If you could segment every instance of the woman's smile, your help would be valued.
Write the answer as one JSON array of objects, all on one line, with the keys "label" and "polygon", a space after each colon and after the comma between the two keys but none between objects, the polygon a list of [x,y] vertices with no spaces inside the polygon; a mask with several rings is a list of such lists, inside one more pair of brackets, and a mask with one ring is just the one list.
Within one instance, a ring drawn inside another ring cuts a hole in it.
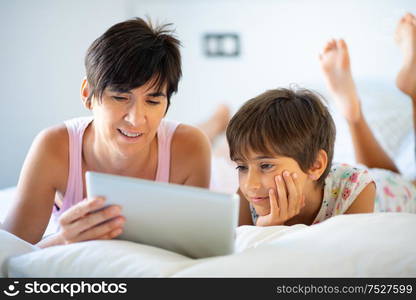
[{"label": "woman's smile", "polygon": [[121,137],[126,141],[130,143],[134,143],[140,140],[144,135],[144,133],[142,132],[135,132],[127,131],[119,128],[117,129],[120,134]]}]

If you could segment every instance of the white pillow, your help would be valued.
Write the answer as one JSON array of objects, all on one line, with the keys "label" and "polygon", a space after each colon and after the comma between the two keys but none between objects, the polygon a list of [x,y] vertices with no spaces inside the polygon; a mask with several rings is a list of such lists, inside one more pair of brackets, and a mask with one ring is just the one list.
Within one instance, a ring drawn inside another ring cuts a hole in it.
[{"label": "white pillow", "polygon": [[40,249],[10,233],[4,230],[0,230],[0,277],[6,277],[7,273],[7,260],[14,256],[20,255]]},{"label": "white pillow", "polygon": [[193,264],[195,261],[184,256],[162,249],[126,241],[116,240],[108,241],[91,241],[47,248],[13,258],[9,261],[8,270],[9,277],[165,277],[171,275],[180,269]]},{"label": "white pillow", "polygon": [[49,248],[14,257],[9,260],[8,273],[9,277],[381,277],[416,277],[416,239],[414,239],[414,228],[416,228],[416,215],[403,213],[378,213],[376,214],[344,215],[334,217],[320,224],[309,226],[302,225],[266,227],[244,226],[237,228],[236,253],[232,255],[194,260],[166,250],[124,241],[93,241]]},{"label": "white pillow", "polygon": [[[416,215],[403,213],[378,213],[372,214],[340,215],[319,224],[304,228],[298,228],[292,232],[277,235],[275,240],[266,237],[264,229],[248,228],[239,228],[238,237],[239,243],[246,243],[250,248],[235,255],[204,261],[176,273],[174,277],[416,277],[416,240],[413,235],[416,227]],[[253,235],[255,231],[259,232],[257,244]],[[270,235],[277,234],[270,228],[266,228]],[[285,226],[276,226],[277,232],[282,231]]]}]

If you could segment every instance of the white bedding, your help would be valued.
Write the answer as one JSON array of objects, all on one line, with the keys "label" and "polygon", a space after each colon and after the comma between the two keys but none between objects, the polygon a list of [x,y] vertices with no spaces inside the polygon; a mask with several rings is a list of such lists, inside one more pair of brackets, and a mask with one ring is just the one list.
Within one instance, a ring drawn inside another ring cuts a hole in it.
[{"label": "white bedding", "polygon": [[[377,214],[345,215],[332,218],[318,225],[308,226],[303,225],[266,227],[242,226],[237,229],[236,250],[233,255],[200,259],[192,259],[164,250],[131,242],[115,240],[109,241],[93,241],[49,248],[40,250],[28,249],[25,243],[14,237],[14,247],[10,249],[10,234],[0,230],[0,250],[4,257],[3,264],[4,276],[15,277],[416,277],[416,241],[414,231],[416,227],[416,215],[403,213],[379,213]],[[20,250],[19,243],[23,243],[24,251]]]},{"label": "white bedding", "polygon": [[[0,229],[0,276],[7,277],[416,277],[416,214],[398,213],[378,213],[376,214],[344,215],[332,218],[320,224],[309,226],[303,225],[264,227],[242,226],[237,228],[235,250],[233,255],[195,260],[161,249],[125,241],[93,241],[41,249],[37,248]],[[2,221],[14,195],[15,188],[0,190],[0,216]]]}]

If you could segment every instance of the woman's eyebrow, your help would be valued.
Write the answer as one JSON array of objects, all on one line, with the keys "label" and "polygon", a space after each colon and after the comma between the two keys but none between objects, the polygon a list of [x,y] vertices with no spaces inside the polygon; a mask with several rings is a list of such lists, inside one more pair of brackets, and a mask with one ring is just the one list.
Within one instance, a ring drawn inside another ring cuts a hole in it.
[{"label": "woman's eyebrow", "polygon": [[130,90],[126,90],[121,88],[115,88],[109,87],[108,89],[110,92],[121,93],[131,94],[131,91]]},{"label": "woman's eyebrow", "polygon": [[152,93],[148,93],[147,96],[154,97],[166,97],[166,94],[162,92],[150,92]]}]

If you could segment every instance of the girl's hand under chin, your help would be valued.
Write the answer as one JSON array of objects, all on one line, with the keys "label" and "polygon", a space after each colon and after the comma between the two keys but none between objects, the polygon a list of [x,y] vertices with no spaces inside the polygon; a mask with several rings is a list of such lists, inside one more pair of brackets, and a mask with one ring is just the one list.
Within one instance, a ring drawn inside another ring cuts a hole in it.
[{"label": "girl's hand under chin", "polygon": [[270,211],[269,215],[259,216],[256,223],[257,226],[267,226],[284,225],[284,223],[293,217],[299,214],[301,209],[305,206],[305,198],[299,185],[297,173],[290,174],[288,171],[284,171],[282,175],[275,176],[276,189],[269,189]]}]

